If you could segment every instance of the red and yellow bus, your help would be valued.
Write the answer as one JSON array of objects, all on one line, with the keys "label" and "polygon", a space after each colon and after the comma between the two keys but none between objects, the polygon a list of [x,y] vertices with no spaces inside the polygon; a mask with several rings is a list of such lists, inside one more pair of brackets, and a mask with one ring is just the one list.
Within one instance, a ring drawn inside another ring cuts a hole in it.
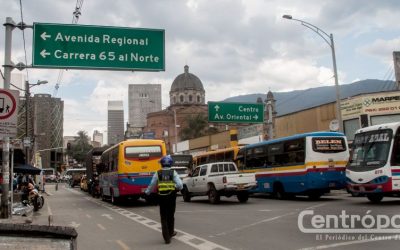
[{"label": "red and yellow bus", "polygon": [[160,140],[138,139],[130,139],[132,140],[123,141],[111,147],[102,153],[101,160],[102,168],[100,176],[100,192],[103,200],[110,199],[113,204],[124,198],[129,198],[137,199],[141,197],[145,197],[144,192],[151,180],[154,173],[161,168],[159,161],[162,157],[166,155],[166,146],[164,141]]}]

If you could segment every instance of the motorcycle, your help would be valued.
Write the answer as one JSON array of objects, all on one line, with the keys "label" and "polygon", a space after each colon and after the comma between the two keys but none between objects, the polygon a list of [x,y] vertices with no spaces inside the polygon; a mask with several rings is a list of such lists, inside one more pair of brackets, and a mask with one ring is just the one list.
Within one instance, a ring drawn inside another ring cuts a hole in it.
[{"label": "motorcycle", "polygon": [[[24,205],[28,205],[33,206],[33,211],[37,211],[43,207],[44,203],[44,198],[39,192],[37,188],[33,188],[27,195],[27,197],[25,196],[26,200],[25,198],[22,202]],[[24,192],[28,192],[27,188]]]}]

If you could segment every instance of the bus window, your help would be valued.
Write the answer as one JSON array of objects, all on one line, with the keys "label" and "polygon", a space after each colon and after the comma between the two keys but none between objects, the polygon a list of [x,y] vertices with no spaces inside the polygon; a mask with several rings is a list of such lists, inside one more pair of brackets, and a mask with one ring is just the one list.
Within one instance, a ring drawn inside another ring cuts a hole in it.
[{"label": "bus window", "polygon": [[215,164],[213,165],[212,165],[211,169],[211,173],[218,173],[218,166],[219,165]]},{"label": "bus window", "polygon": [[218,154],[214,155],[216,163],[217,162],[225,161],[225,157],[223,152],[222,154]]},{"label": "bus window", "polygon": [[231,172],[235,172],[236,170],[235,166],[233,164],[229,164],[229,171]]}]

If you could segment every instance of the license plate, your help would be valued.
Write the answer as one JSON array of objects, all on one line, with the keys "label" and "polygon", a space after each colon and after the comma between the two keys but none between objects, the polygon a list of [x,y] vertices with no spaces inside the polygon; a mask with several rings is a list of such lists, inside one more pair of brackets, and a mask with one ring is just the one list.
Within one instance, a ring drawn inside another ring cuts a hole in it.
[{"label": "license plate", "polygon": [[335,187],[337,185],[334,183],[329,183],[329,187]]},{"label": "license plate", "polygon": [[365,187],[361,186],[359,188],[361,192],[365,192]]},{"label": "license plate", "polygon": [[244,185],[243,184],[239,184],[238,187],[238,189],[243,189],[244,187]]}]

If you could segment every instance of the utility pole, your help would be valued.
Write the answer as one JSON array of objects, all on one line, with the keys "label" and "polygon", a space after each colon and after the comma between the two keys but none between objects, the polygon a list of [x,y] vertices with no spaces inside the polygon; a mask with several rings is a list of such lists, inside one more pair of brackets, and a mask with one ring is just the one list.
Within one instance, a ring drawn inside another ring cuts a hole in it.
[{"label": "utility pole", "polygon": [[[3,138],[3,150],[2,155],[3,157],[2,162],[1,173],[3,181],[2,185],[2,190],[0,212],[0,217],[7,219],[11,213],[9,203],[9,187],[10,179],[9,164],[10,142],[10,138],[7,136]],[[4,89],[10,89],[11,76],[11,72],[13,68],[11,60],[12,35],[12,31],[15,27],[15,24],[11,17],[6,17],[6,22],[4,23],[5,29],[5,41],[4,64]]]},{"label": "utility pole", "polygon": [[[25,119],[26,125],[26,130],[25,137],[27,141],[29,140],[30,142],[29,129],[29,118],[30,100],[30,89],[29,82],[27,81],[25,81],[25,105],[26,111],[25,115],[26,121]],[[25,152],[26,162],[28,165],[30,157],[29,156],[29,146],[27,145],[25,145]]]}]

